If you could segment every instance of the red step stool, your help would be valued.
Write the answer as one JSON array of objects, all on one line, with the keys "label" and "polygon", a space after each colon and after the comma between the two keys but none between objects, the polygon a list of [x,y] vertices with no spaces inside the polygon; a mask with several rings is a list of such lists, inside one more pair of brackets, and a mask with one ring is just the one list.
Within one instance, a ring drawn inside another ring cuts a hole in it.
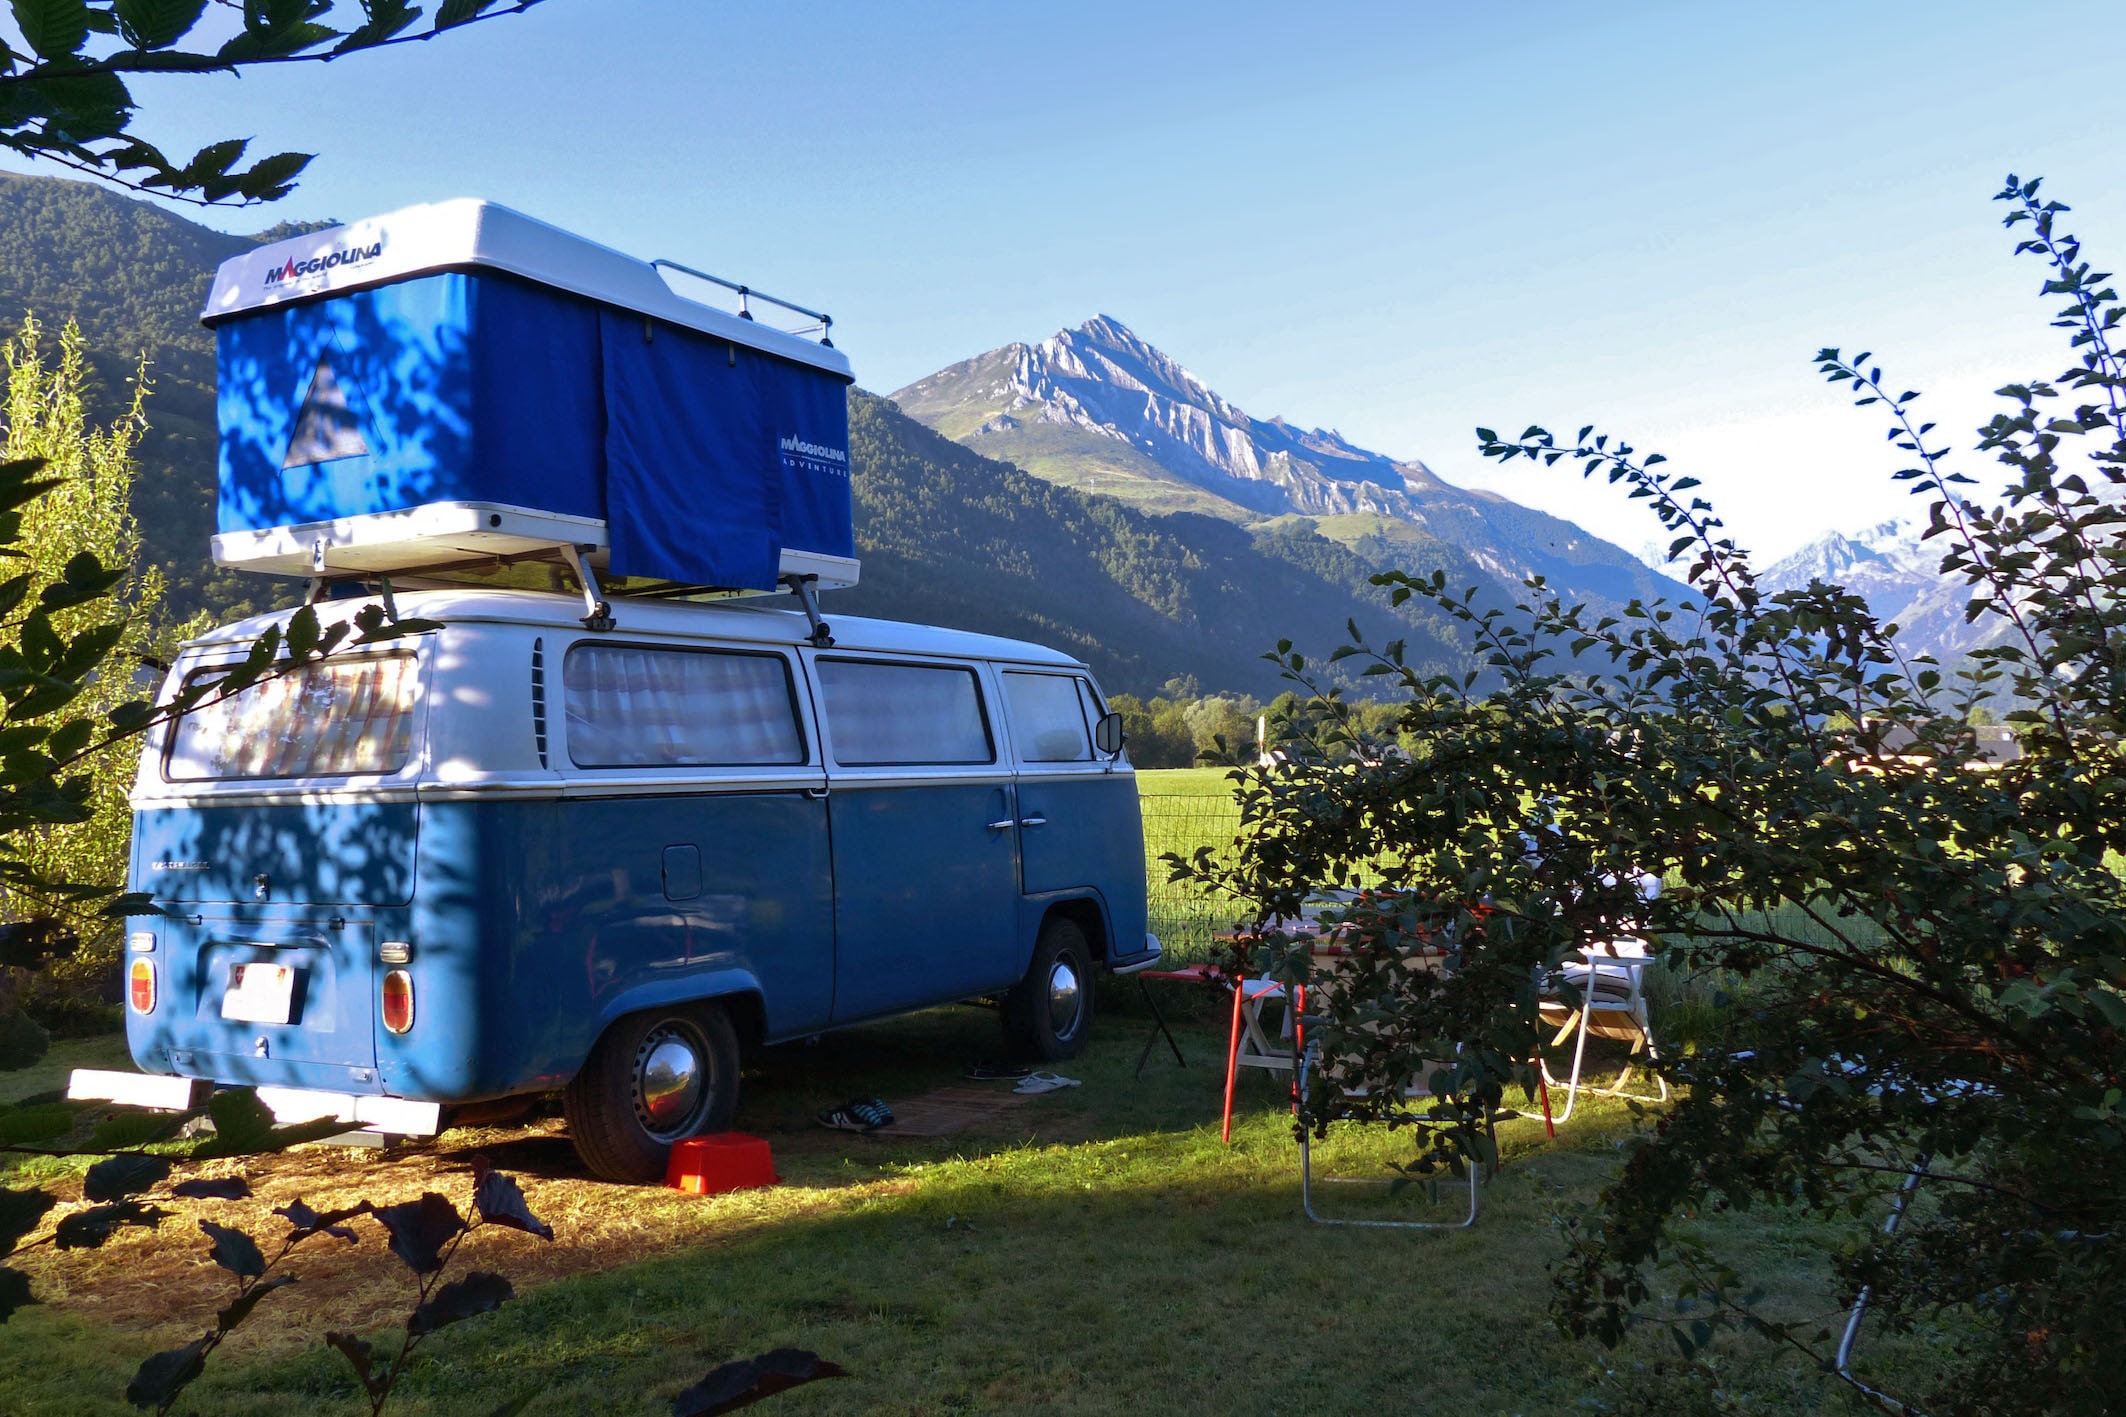
[{"label": "red step stool", "polygon": [[724,1132],[683,1139],[672,1146],[667,1169],[667,1186],[689,1194],[704,1196],[777,1184],[780,1179],[774,1169],[769,1144],[765,1139],[739,1132]]}]

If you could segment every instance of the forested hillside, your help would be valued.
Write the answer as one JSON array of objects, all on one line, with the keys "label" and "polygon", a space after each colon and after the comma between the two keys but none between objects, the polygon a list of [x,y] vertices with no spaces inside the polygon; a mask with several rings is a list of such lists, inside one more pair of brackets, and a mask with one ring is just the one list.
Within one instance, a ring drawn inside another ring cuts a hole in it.
[{"label": "forested hillside", "polygon": [[[1250,530],[1204,515],[1155,517],[1038,479],[937,436],[885,401],[858,391],[850,397],[861,586],[830,597],[826,610],[931,622],[1046,641],[1083,656],[1116,691],[1154,692],[1172,676],[1193,676],[1204,687],[1272,695],[1284,686],[1261,656],[1285,635],[1320,655],[1343,640],[1345,622],[1355,616],[1376,638],[1407,637],[1415,660],[1446,666],[1466,659],[1449,627],[1411,606],[1397,613],[1365,579],[1372,567],[1301,520]],[[142,352],[150,356],[153,389],[136,503],[149,555],[170,578],[170,607],[179,618],[203,608],[223,617],[287,602],[294,583],[214,571],[209,560],[215,477],[213,341],[196,321],[213,268],[254,240],[218,234],[154,207],[81,182],[0,175],[0,318],[13,327],[27,311],[50,323],[78,319],[94,355],[106,416],[113,412]]]},{"label": "forested hillside", "polygon": [[1447,624],[1408,605],[1398,612],[1367,582],[1368,566],[1343,547],[1296,526],[1258,535],[1219,519],[1189,515],[1150,517],[1111,500],[1066,489],[980,456],[920,425],[886,401],[857,391],[849,404],[863,583],[833,596],[828,608],[934,622],[1048,642],[1084,657],[1113,689],[1148,694],[1173,675],[1192,675],[1205,686],[1273,695],[1285,686],[1261,656],[1286,635],[1321,656],[1346,638],[1345,621],[1354,617],[1377,639],[1407,636],[1413,661],[1458,666],[1466,657]]},{"label": "forested hillside", "polygon": [[172,608],[180,618],[204,606],[220,610],[270,604],[258,579],[214,573],[206,551],[214,525],[215,412],[213,339],[197,320],[212,272],[223,259],[253,244],[253,239],[220,234],[150,205],[84,182],[0,174],[0,325],[10,334],[28,312],[53,325],[73,317],[84,333],[101,396],[99,415],[116,413],[143,354],[151,360],[150,429],[141,444],[136,509],[150,556],[169,576]]}]

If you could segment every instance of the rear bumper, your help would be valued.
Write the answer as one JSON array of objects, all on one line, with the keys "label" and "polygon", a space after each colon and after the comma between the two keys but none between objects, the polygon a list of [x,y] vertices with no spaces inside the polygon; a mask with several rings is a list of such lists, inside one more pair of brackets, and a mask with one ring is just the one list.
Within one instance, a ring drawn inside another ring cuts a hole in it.
[{"label": "rear bumper", "polygon": [[[331,1118],[349,1124],[350,1128],[397,1136],[430,1136],[439,1131],[441,1104],[379,1095],[355,1095],[316,1090],[261,1085],[254,1088],[257,1096],[273,1114],[277,1124],[285,1126]],[[77,1068],[70,1076],[66,1095],[73,1100],[107,1101],[155,1110],[187,1111],[202,1104],[215,1086],[207,1079]]]}]

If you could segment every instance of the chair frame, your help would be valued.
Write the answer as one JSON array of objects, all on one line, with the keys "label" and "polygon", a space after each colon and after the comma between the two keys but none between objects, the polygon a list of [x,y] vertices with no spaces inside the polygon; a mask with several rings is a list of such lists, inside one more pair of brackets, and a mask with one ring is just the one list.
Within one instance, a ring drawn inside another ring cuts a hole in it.
[{"label": "chair frame", "polygon": [[[1313,1054],[1312,1047],[1294,1042],[1295,1076],[1298,1093],[1299,1147],[1302,1166],[1302,1208],[1306,1218],[1318,1224],[1353,1227],[1441,1230],[1470,1229],[1479,1217],[1481,1202],[1481,1164],[1467,1163],[1468,1207],[1466,1215],[1461,1221],[1390,1220],[1361,1219],[1325,1216],[1316,1210],[1313,1198],[1314,1177],[1311,1164],[1311,1128],[1305,1105],[1307,1071]],[[1392,1186],[1397,1183],[1391,1178],[1323,1176],[1323,1184]],[[1416,1126],[1430,1125],[1424,1118],[1412,1119]]]},{"label": "chair frame", "polygon": [[[1312,1127],[1306,1105],[1308,1073],[1319,1053],[1319,1044],[1307,1041],[1306,989],[1297,989],[1293,1007],[1294,1026],[1291,1052],[1294,1083],[1293,1109],[1297,1119],[1302,1176],[1302,1211],[1314,1223],[1352,1227],[1433,1230],[1467,1229],[1473,1226],[1480,1215],[1482,1166],[1472,1160],[1466,1167],[1469,1209],[1461,1221],[1375,1220],[1324,1216],[1315,1209],[1313,1194],[1315,1179],[1312,1168]],[[1323,1176],[1323,1184],[1392,1186],[1397,1182],[1393,1178]],[[1447,966],[1444,954],[1414,966],[1436,971]],[[1403,1089],[1406,1097],[1430,1096],[1429,1079],[1426,1087]],[[1414,1126],[1437,1125],[1429,1119],[1413,1115],[1406,1119]],[[1317,960],[1333,960],[1335,956],[1328,950],[1317,951]]]},{"label": "chair frame", "polygon": [[[1554,1120],[1561,1124],[1570,1118],[1583,1089],[1597,1096],[1664,1103],[1670,1099],[1666,1078],[1655,1071],[1656,1095],[1626,1092],[1636,1066],[1630,1061],[1644,1051],[1650,1063],[1660,1058],[1643,990],[1643,973],[1651,957],[1643,940],[1624,939],[1588,946],[1580,951],[1583,966],[1566,965],[1559,973],[1567,975],[1582,968],[1580,1005],[1572,1011],[1549,1045],[1555,1047],[1576,1034],[1570,1077],[1562,1082],[1552,1075],[1539,1049],[1537,1061],[1545,1084],[1565,1087],[1568,1102]],[[1587,1040],[1595,1013],[1620,1014],[1629,1020],[1634,1038],[1625,1067],[1611,1086],[1597,1091],[1581,1083]],[[1622,979],[1626,988],[1621,1002],[1601,1002],[1598,985],[1604,976]]]}]

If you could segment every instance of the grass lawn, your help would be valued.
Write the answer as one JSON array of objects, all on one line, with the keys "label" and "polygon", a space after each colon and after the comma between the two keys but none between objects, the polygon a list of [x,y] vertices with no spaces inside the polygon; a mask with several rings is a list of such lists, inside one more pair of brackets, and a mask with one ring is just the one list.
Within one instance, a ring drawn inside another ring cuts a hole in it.
[{"label": "grass lawn", "polygon": [[[476,1414],[530,1391],[529,1413],[665,1413],[675,1392],[717,1362],[783,1345],[813,1348],[856,1375],[771,1398],[761,1411],[785,1413],[1110,1412],[1153,1402],[1165,1413],[1706,1411],[1663,1338],[1617,1354],[1563,1340],[1546,1322],[1550,1265],[1562,1251],[1556,1221],[1613,1176],[1632,1123],[1620,1104],[1589,1104],[1549,1143],[1538,1120],[1508,1126],[1506,1169],[1489,1187],[1473,1231],[1406,1232],[1320,1227],[1304,1221],[1281,1079],[1245,1077],[1232,1147],[1217,1138],[1223,1040],[1214,1000],[1178,997],[1186,1070],[1161,1051],[1132,1079],[1147,1019],[1110,1010],[1088,1055],[1062,1070],[1084,1085],[1025,1101],[948,1140],[851,1136],[810,1125],[813,1110],[855,1094],[903,1100],[942,1086],[1009,1088],[963,1081],[964,1063],[997,1049],[996,1019],[980,1008],[948,1008],[771,1052],[749,1071],[740,1125],[772,1140],[782,1186],[706,1200],[588,1180],[551,1119],[381,1153],[322,1148],[206,1169],[246,1172],[260,1195],[252,1202],[165,1201],[175,1218],[90,1253],[38,1247],[16,1256],[46,1301],[0,1328],[0,1413],[125,1413],[120,1389],[143,1356],[195,1337],[229,1293],[193,1223],[202,1216],[278,1234],[267,1208],[300,1193],[320,1207],[365,1195],[389,1203],[435,1188],[463,1202],[474,1152],[510,1169],[560,1238],[551,1246],[512,1232],[478,1238],[459,1262],[512,1275],[520,1296],[501,1311],[447,1330],[424,1346],[392,1411]],[[345,1362],[320,1344],[327,1328],[386,1329],[401,1306],[402,1274],[369,1221],[358,1244],[298,1253],[299,1284],[269,1297],[179,1409],[193,1413],[336,1415],[364,1410]],[[1820,1257],[1834,1233],[1784,1216],[1722,1217],[1713,1234],[1768,1281],[1779,1313],[1832,1315]],[[1751,1344],[1715,1350],[1728,1410],[1781,1414],[1854,1410],[1819,1378]],[[1354,1133],[1328,1148],[1337,1169],[1376,1171],[1400,1140]],[[1330,1201],[1373,1215],[1425,1209],[1416,1189],[1401,1196],[1335,1194]],[[1891,1382],[1925,1355],[1884,1340],[1867,1348],[1872,1373]]]}]

